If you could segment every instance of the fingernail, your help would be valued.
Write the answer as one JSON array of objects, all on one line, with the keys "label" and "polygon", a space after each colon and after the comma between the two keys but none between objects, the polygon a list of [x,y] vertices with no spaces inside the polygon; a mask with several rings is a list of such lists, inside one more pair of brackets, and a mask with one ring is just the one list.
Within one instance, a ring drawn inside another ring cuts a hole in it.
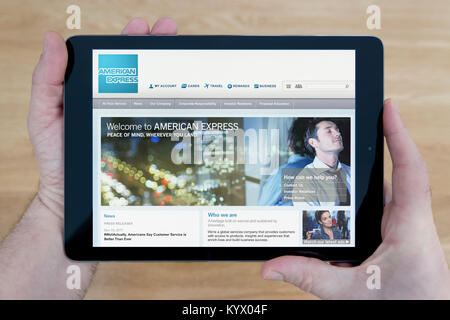
[{"label": "fingernail", "polygon": [[284,281],[284,276],[280,273],[272,270],[270,271],[264,275],[264,279],[266,280],[283,281]]}]

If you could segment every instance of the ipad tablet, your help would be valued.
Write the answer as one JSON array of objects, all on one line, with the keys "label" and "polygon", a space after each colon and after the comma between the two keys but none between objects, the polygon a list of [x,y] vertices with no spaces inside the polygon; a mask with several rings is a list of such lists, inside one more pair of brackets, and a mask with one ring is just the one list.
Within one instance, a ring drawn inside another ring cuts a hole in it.
[{"label": "ipad tablet", "polygon": [[383,141],[382,118],[383,94],[383,49],[381,41],[374,37],[290,36],[76,36],[67,40],[69,59],[65,81],[64,104],[65,176],[65,249],[68,257],[76,260],[265,260],[282,255],[304,255],[330,261],[361,262],[375,250],[381,241],[380,229],[383,206]]}]

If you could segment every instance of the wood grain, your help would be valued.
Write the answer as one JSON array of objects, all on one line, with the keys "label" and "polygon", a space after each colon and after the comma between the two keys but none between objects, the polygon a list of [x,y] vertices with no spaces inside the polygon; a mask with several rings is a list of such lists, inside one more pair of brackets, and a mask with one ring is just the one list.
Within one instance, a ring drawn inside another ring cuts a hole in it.
[{"label": "wood grain", "polygon": [[[177,21],[180,34],[329,34],[333,35],[366,34],[378,36],[383,40],[385,49],[385,95],[397,100],[404,120],[427,163],[432,187],[434,216],[440,238],[448,261],[450,261],[450,193],[449,189],[450,169],[446,167],[450,162],[450,21],[450,2],[446,0],[423,1],[389,0],[315,1],[270,0],[248,1],[189,1],[183,0],[161,1],[0,1],[0,69],[2,73],[0,80],[0,239],[4,238],[21,216],[35,192],[38,181],[37,168],[27,133],[26,126],[32,70],[40,55],[43,33],[48,30],[54,30],[66,37],[76,34],[117,34],[132,17],[145,17],[151,25],[159,17],[171,17]],[[91,299],[115,298],[120,299],[314,299],[314,297],[287,284],[263,281],[259,274],[261,263],[204,262],[200,263],[104,263],[100,264],[86,298]],[[74,31],[65,28],[66,7],[73,2],[81,6],[82,29]],[[382,11],[382,30],[367,30],[366,25],[366,7],[371,4],[378,4]],[[386,151],[385,179],[390,180],[391,166],[389,157]]]}]

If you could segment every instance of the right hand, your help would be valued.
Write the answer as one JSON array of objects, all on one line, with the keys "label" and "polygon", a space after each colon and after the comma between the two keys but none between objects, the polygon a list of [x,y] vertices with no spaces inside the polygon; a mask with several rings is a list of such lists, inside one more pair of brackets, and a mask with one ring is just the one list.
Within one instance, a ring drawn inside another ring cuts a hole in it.
[{"label": "right hand", "polygon": [[[318,259],[295,256],[287,256],[276,258],[265,263],[261,271],[263,278],[273,280],[284,280],[323,299],[450,299],[450,272],[433,220],[431,204],[431,195],[425,163],[402,122],[395,104],[389,98],[385,103],[383,115],[384,133],[393,163],[392,186],[385,184],[385,205],[381,228],[382,243],[372,255],[359,266],[353,267],[334,266]],[[379,266],[381,286],[380,290],[370,290],[367,285],[369,266]]]}]

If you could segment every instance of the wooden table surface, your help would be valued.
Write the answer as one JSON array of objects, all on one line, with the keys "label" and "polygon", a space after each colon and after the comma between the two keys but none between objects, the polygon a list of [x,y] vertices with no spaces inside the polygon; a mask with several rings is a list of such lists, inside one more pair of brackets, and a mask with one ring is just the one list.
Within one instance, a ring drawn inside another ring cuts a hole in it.
[{"label": "wooden table surface", "polygon": [[[4,238],[19,219],[34,195],[38,184],[37,168],[27,133],[26,125],[32,72],[40,54],[43,35],[46,30],[54,30],[66,37],[77,34],[118,34],[131,17],[145,17],[151,25],[159,17],[171,17],[177,21],[180,34],[287,34],[374,35],[383,39],[385,51],[385,96],[394,98],[398,102],[402,116],[427,163],[432,187],[434,216],[440,238],[448,261],[450,260],[450,167],[450,122],[450,0],[417,1],[396,0],[310,1],[277,0],[242,1],[192,1],[188,0],[154,1],[129,0],[125,1],[0,1],[0,71],[0,206],[0,239]],[[101,263],[87,294],[86,299],[118,298],[123,299],[315,299],[312,295],[301,291],[288,284],[261,280],[259,273],[262,262],[205,262],[201,263]],[[68,30],[65,26],[67,5],[77,3],[81,8],[81,30]],[[375,3],[381,7],[381,30],[368,30],[366,26],[366,7]],[[391,165],[387,154],[385,161],[385,178],[390,181]]]}]

